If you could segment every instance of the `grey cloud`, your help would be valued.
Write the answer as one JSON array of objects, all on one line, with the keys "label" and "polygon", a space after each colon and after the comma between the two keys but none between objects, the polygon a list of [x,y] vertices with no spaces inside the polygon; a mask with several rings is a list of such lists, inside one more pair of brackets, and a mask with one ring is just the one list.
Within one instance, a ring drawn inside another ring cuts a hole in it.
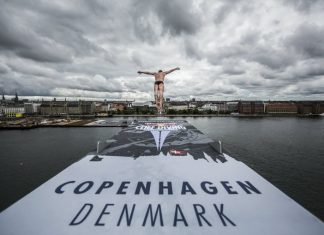
[{"label": "grey cloud", "polygon": [[264,71],[260,71],[260,77],[261,75],[264,79],[268,80],[272,80],[277,78],[278,77],[276,72],[271,70],[272,71],[266,70],[262,70]]},{"label": "grey cloud", "polygon": [[57,75],[56,71],[42,66],[38,66],[38,64],[29,62],[25,60],[17,60],[19,61],[9,62],[8,61],[8,66],[10,69],[11,70],[17,73],[20,73],[25,75],[29,75],[43,77],[52,77],[56,75]]},{"label": "grey cloud", "polygon": [[244,48],[239,45],[233,45],[229,46],[225,46],[218,48],[213,52],[207,52],[207,57],[209,62],[214,65],[218,65],[222,60],[225,60],[231,58],[239,58],[244,54],[246,53],[246,49]]},{"label": "grey cloud", "polygon": [[233,11],[236,6],[236,3],[240,1],[238,0],[232,0],[228,1],[223,1],[221,6],[216,10],[214,20],[215,23],[218,24],[222,23],[225,19],[230,13],[232,11]]},{"label": "grey cloud", "polygon": [[324,59],[318,60],[320,59],[308,59],[310,60],[305,60],[298,63],[298,65],[290,67],[283,73],[287,73],[283,75],[284,78],[288,78],[294,81],[309,79],[310,81],[318,76],[320,76],[324,75],[324,69],[323,65],[324,63]]},{"label": "grey cloud", "polygon": [[319,7],[319,5],[323,7],[324,6],[323,1],[319,0],[284,0],[285,3],[293,5],[298,11],[305,12],[309,12],[312,7]]},{"label": "grey cloud", "polygon": [[16,74],[8,73],[4,75],[1,75],[0,83],[0,87],[3,87],[3,89],[6,94],[13,94],[17,92],[21,95],[26,95],[38,93],[42,95],[48,94],[48,90],[46,84],[44,83],[36,82],[33,80],[29,79],[29,76],[19,76],[19,78]]},{"label": "grey cloud", "polygon": [[[38,95],[49,94],[54,91],[65,91],[76,94],[85,89],[88,94],[108,92],[114,93],[146,91],[151,90],[151,84],[127,81],[130,78],[134,79],[136,72],[134,65],[142,66],[148,63],[147,53],[132,53],[127,55],[129,47],[136,45],[135,49],[140,49],[141,45],[147,43],[153,44],[158,43],[162,37],[170,37],[196,33],[199,29],[200,19],[191,6],[192,2],[184,1],[167,2],[162,1],[138,1],[139,6],[130,1],[121,4],[117,1],[81,1],[76,4],[72,2],[40,2],[36,5],[34,1],[14,1],[6,3],[6,12],[10,12],[14,16],[11,21],[9,15],[0,14],[5,17],[2,21],[6,33],[0,36],[0,42],[3,50],[9,51],[17,56],[31,59],[37,62],[52,62],[41,65],[45,68],[25,66],[24,61],[18,62],[12,62],[11,67],[17,76],[7,80],[4,76],[0,78],[1,84],[11,89],[15,87],[20,90],[22,94]],[[94,74],[103,74],[104,80],[93,79]],[[30,11],[31,15],[25,14]],[[151,60],[150,63],[157,63]]]},{"label": "grey cloud", "polygon": [[[255,31],[250,31],[243,35],[242,35],[241,39],[235,42],[230,45],[223,46],[218,48],[213,52],[208,54],[207,57],[212,64],[217,65],[223,63],[222,61],[231,60],[236,60],[236,64],[242,61],[255,62],[274,70],[281,70],[295,63],[298,57],[286,45],[274,45],[270,43],[266,36],[261,36],[259,32]],[[264,41],[269,42],[264,44]]]},{"label": "grey cloud", "polygon": [[[40,3],[35,5],[35,1],[12,1],[14,2],[4,4],[1,10],[1,21],[0,47],[11,50],[19,56],[42,62],[50,62],[54,63],[59,62],[66,63],[71,62],[73,56],[84,56],[95,55],[99,53],[107,53],[104,49],[99,47],[84,37],[85,33],[96,28],[100,28],[100,24],[87,16],[88,5],[95,9],[101,9],[101,13],[104,14],[103,7],[96,7],[95,1],[90,5],[87,0],[68,9],[68,10],[58,4],[50,4]],[[32,16],[29,12],[33,12]]]},{"label": "grey cloud", "polygon": [[109,81],[102,77],[94,77],[90,78],[80,77],[71,78],[57,79],[57,77],[49,78],[44,79],[44,78],[31,75],[16,76],[12,74],[8,74],[5,78],[0,80],[0,86],[5,88],[6,92],[13,93],[17,91],[20,95],[45,96],[50,94],[52,90],[58,89],[75,90],[81,90],[96,93],[94,92],[117,93],[124,92],[126,89],[121,84],[119,80],[111,80]]},{"label": "grey cloud", "polygon": [[324,56],[324,27],[320,27],[314,24],[301,24],[297,29],[295,33],[286,39],[286,46],[291,47],[303,56],[308,58],[317,57],[323,58]]},{"label": "grey cloud", "polygon": [[[54,1],[17,0],[8,1],[0,0],[0,87],[11,93],[18,92],[25,95],[54,95],[108,97],[153,97],[152,87],[153,79],[148,77],[138,77],[136,71],[144,68],[154,70],[160,68],[178,66],[182,69],[179,73],[172,74],[175,78],[166,81],[166,96],[177,97],[232,97],[241,98],[254,94],[261,97],[293,95],[281,88],[304,82],[298,89],[299,94],[318,94],[322,85],[317,87],[313,84],[323,78],[324,30],[324,23],[314,20],[318,18],[323,1],[286,1],[287,5],[282,6],[280,1],[263,3],[256,1],[249,2],[237,0],[202,1],[177,0],[173,1],[155,0],[126,0],[122,3],[118,0],[100,1],[102,0]],[[278,20],[270,14],[259,15],[272,7],[278,7],[278,12],[282,12],[288,7],[296,7],[297,11],[286,11],[288,19],[292,13],[299,17],[297,21],[286,23],[270,23]],[[192,85],[183,89],[186,84]]]},{"label": "grey cloud", "polygon": [[273,49],[269,46],[264,46],[256,45],[250,47],[246,45],[244,46],[237,44],[229,46],[220,48],[215,52],[208,55],[208,59],[211,63],[216,65],[221,63],[221,61],[228,59],[236,59],[238,63],[241,60],[256,62],[272,69],[281,69],[290,65],[295,62],[295,58],[290,54],[285,51],[281,51]]},{"label": "grey cloud", "polygon": [[200,60],[202,57],[202,53],[198,43],[192,40],[188,39],[186,39],[184,43],[184,48],[186,55],[190,58],[194,58]]},{"label": "grey cloud", "polygon": [[305,95],[324,95],[324,87],[320,87],[322,88],[308,88],[300,90],[299,92]]},{"label": "grey cloud", "polygon": [[193,34],[199,29],[200,25],[200,20],[199,15],[195,14],[192,10],[192,6],[189,6],[193,3],[185,0],[177,0],[175,1],[160,1],[157,7],[157,14],[162,20],[164,26],[169,29],[172,35],[177,35],[183,33]]},{"label": "grey cloud", "polygon": [[[197,32],[201,24],[201,20],[199,14],[195,13],[192,4],[194,3],[191,1],[181,0],[169,1],[157,0],[159,1],[140,0],[135,2],[134,6],[136,11],[139,16],[144,14],[148,15],[154,13],[158,16],[163,26],[162,31],[170,33],[173,36],[179,35],[183,33],[186,34],[193,34]],[[145,31],[145,27],[143,30]]]},{"label": "grey cloud", "polygon": [[251,88],[260,87],[262,84],[262,82],[258,81],[254,81],[254,80],[246,76],[247,77],[241,77],[237,79],[231,79],[231,83],[236,85],[240,87],[241,88],[248,89],[246,88]]},{"label": "grey cloud", "polygon": [[108,92],[110,93],[104,92],[91,91],[76,89],[56,88],[53,89],[49,91],[49,93],[52,96],[69,98],[76,99],[84,99],[84,97],[89,97],[92,99],[104,98],[115,99],[122,99],[122,93],[118,92]]},{"label": "grey cloud", "polygon": [[10,68],[5,64],[0,63],[0,74],[5,74],[9,72],[10,70]]},{"label": "grey cloud", "polygon": [[218,4],[219,2],[222,4],[215,10],[214,23],[217,25],[219,25],[225,21],[226,19],[230,14],[235,12],[236,13],[243,14],[241,15],[247,14],[252,11],[254,7],[253,6],[249,1],[235,0],[223,0],[221,1],[217,1]]},{"label": "grey cloud", "polygon": [[301,94],[305,96],[315,96],[322,97],[317,95],[323,95],[324,93],[324,80],[320,80],[312,83],[308,83],[302,82],[296,84],[291,90],[286,93],[291,94]]},{"label": "grey cloud", "polygon": [[[323,66],[324,60],[314,59],[310,59],[308,60],[300,61],[293,65],[289,66],[283,70],[278,71],[270,70],[271,69],[261,71],[260,75],[265,79],[263,85],[277,91],[282,90],[283,87],[289,86],[301,83],[303,84],[300,89],[296,91],[296,94],[303,95],[302,91],[306,89],[310,84],[318,84],[314,86],[319,89],[319,83],[321,79],[324,75],[324,70]],[[311,90],[316,90],[315,88]]]},{"label": "grey cloud", "polygon": [[223,74],[232,75],[241,75],[245,73],[246,72],[245,69],[246,69],[243,64],[239,61],[235,59],[231,60],[232,59],[226,59],[228,60],[224,60],[221,65],[222,67],[222,72]]},{"label": "grey cloud", "polygon": [[132,61],[139,67],[143,67],[143,63],[140,55],[138,54],[140,53],[134,52],[133,52],[131,56],[132,57]]},{"label": "grey cloud", "polygon": [[158,41],[159,34],[154,30],[154,25],[152,25],[150,21],[146,21],[148,20],[144,17],[142,16],[138,17],[136,17],[134,21],[134,32],[136,37],[144,41],[146,41],[152,44],[157,43]]},{"label": "grey cloud", "polygon": [[320,67],[322,68],[316,70],[308,71],[309,72],[304,75],[312,77],[315,76],[324,76],[324,67]]},{"label": "grey cloud", "polygon": [[215,16],[214,21],[217,25],[218,24],[222,23],[228,14],[232,9],[231,5],[229,4],[223,4],[218,10]]},{"label": "grey cloud", "polygon": [[10,15],[10,13],[19,14],[16,12],[11,12],[10,9],[6,12],[7,8],[5,7],[0,10],[0,26],[1,30],[0,39],[0,47],[3,50],[10,50],[20,56],[41,62],[68,62],[72,59],[68,49],[63,46],[56,43],[56,42],[38,35],[27,25],[20,19],[15,15]]},{"label": "grey cloud", "polygon": [[241,75],[245,73],[245,71],[240,68],[236,68],[235,67],[231,68],[223,68],[223,70],[224,74],[233,75]]},{"label": "grey cloud", "polygon": [[295,62],[295,58],[289,54],[288,55],[286,51],[282,51],[272,50],[268,48],[260,48],[255,51],[255,52],[248,55],[247,59],[253,61],[257,62],[261,64],[269,67],[269,68],[277,70],[277,69],[281,69],[293,64]]},{"label": "grey cloud", "polygon": [[25,58],[26,58],[41,62],[62,63],[66,63],[71,62],[71,57],[68,53],[64,52],[64,48],[48,48],[47,45],[44,47],[40,47],[38,48],[34,47],[23,49],[17,51],[17,54]]},{"label": "grey cloud", "polygon": [[249,46],[254,45],[256,45],[260,39],[261,37],[260,32],[258,31],[253,30],[249,31],[241,36],[240,43],[240,44]]},{"label": "grey cloud", "polygon": [[291,65],[295,63],[296,57],[286,46],[280,42],[275,44],[270,44],[271,36],[267,35],[262,35],[261,32],[251,30],[242,36],[239,42],[241,49],[243,46],[245,50],[240,50],[243,52],[243,56],[246,60],[256,62],[263,65],[275,70],[279,70]]}]

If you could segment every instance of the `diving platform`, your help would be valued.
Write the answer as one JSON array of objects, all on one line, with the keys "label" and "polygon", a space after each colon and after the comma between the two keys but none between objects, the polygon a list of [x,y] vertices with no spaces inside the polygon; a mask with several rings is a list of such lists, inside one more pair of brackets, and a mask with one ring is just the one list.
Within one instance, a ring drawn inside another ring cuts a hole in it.
[{"label": "diving platform", "polygon": [[134,121],[109,141],[98,143],[97,151],[90,153],[55,176],[11,206],[0,214],[0,231],[2,235],[21,234],[76,234],[217,234],[298,234],[319,235],[324,234],[324,226],[323,222],[243,163],[222,152],[220,144],[209,138],[189,123],[181,120],[161,120],[159,121]]}]

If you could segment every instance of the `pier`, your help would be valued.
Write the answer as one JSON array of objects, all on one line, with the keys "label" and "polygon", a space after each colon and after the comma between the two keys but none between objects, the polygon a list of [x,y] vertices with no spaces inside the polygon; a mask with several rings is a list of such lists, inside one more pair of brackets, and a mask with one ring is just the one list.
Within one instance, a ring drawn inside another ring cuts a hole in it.
[{"label": "pier", "polygon": [[0,227],[3,234],[154,234],[299,234],[324,234],[324,225],[321,221],[242,162],[238,161],[219,149],[220,143],[206,136],[188,122],[180,120],[132,121],[109,141],[107,141],[95,151],[88,154],[5,210],[0,215]]}]

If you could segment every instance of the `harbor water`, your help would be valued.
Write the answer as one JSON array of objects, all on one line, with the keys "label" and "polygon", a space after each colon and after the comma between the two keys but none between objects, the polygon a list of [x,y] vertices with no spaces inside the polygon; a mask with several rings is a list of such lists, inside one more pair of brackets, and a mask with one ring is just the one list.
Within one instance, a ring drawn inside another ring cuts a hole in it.
[{"label": "harbor water", "polygon": [[[324,221],[324,118],[300,118],[294,117],[278,118],[274,117],[260,118],[200,117],[187,117],[186,120],[213,139],[222,141],[225,151],[231,156],[245,163],[285,193],[318,217]],[[97,141],[109,139],[121,130],[120,128],[60,128],[42,128],[27,130],[0,130],[0,212],[67,167],[95,149]]]}]

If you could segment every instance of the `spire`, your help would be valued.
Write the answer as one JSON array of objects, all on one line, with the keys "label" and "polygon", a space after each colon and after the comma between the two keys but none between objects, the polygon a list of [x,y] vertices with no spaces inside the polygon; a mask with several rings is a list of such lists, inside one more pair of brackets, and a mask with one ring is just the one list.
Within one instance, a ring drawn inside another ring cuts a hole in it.
[{"label": "spire", "polygon": [[2,100],[5,101],[5,97],[3,92],[2,96]]},{"label": "spire", "polygon": [[14,98],[15,103],[18,103],[19,100],[17,92],[15,94],[15,100]]}]

